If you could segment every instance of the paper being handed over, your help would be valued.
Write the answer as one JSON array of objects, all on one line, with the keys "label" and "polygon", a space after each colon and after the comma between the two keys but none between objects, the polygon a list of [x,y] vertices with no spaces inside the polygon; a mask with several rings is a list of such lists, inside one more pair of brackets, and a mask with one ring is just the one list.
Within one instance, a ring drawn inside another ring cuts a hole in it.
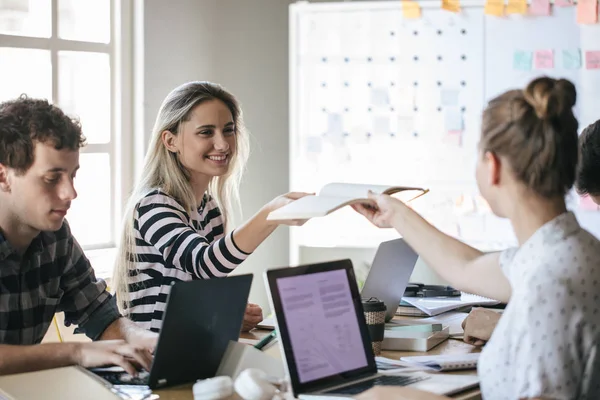
[{"label": "paper being handed over", "polygon": [[360,203],[372,205],[375,203],[368,198],[368,194],[369,190],[378,194],[386,194],[391,195],[397,193],[402,193],[401,199],[405,201],[410,201],[428,192],[428,189],[412,187],[344,183],[330,183],[322,187],[317,195],[303,197],[293,202],[270,213],[267,218],[269,220],[293,220],[297,219],[301,220],[325,216],[338,209],[351,204]]}]

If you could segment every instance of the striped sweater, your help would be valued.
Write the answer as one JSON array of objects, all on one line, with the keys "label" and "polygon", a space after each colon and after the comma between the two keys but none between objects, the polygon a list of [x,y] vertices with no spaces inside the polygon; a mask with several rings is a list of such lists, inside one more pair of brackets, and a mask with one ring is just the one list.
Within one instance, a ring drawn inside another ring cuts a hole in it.
[{"label": "striped sweater", "polygon": [[168,293],[173,282],[226,276],[250,255],[237,248],[231,233],[224,235],[224,220],[215,200],[206,195],[197,210],[190,214],[180,203],[170,196],[158,189],[147,194],[137,205],[134,216],[135,248],[136,257],[135,268],[129,271],[128,285],[129,289],[129,317],[143,328],[156,332],[160,331]]}]

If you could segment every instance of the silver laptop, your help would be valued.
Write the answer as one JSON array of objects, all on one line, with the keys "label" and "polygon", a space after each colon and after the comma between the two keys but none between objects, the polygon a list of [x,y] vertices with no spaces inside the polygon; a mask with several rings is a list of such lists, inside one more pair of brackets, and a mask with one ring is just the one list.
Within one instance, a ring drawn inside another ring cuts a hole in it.
[{"label": "silver laptop", "polygon": [[386,307],[386,314],[385,321],[388,322],[394,317],[418,258],[418,254],[402,239],[396,239],[389,241],[383,242],[379,245],[366,280],[361,292],[362,298],[367,298],[374,297],[385,303]]},{"label": "silver laptop", "polygon": [[362,304],[351,261],[343,260],[266,271],[264,275],[280,339],[279,343],[294,395],[301,398],[320,396],[350,397],[377,385],[408,386],[439,394],[452,394],[474,387],[478,384],[478,378],[473,375],[450,376],[419,373],[400,375],[388,375],[378,374],[363,310]]}]

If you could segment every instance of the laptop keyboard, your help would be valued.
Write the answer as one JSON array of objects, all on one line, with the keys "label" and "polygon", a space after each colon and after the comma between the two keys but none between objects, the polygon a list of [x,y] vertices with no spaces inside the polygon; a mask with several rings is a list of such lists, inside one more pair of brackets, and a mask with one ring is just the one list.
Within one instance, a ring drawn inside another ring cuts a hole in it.
[{"label": "laptop keyboard", "polygon": [[427,377],[419,376],[397,375],[383,375],[369,380],[360,382],[355,384],[325,392],[325,394],[336,394],[353,395],[361,393],[375,386],[405,386],[429,378]]},{"label": "laptop keyboard", "polygon": [[145,371],[139,372],[137,378],[127,373],[119,372],[103,372],[99,375],[104,379],[110,383],[114,385],[147,385],[149,380],[149,372]]}]

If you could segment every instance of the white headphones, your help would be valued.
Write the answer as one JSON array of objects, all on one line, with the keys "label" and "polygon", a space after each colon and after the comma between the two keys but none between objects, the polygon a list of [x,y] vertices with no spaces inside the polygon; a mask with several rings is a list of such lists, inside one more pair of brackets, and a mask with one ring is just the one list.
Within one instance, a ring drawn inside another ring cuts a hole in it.
[{"label": "white headphones", "polygon": [[233,384],[231,377],[223,376],[197,381],[193,387],[194,400],[217,400],[226,398],[232,395],[234,390],[243,400],[263,400],[282,399],[283,395],[280,391],[281,381],[270,378],[264,371],[254,368],[250,368],[241,372]]}]

